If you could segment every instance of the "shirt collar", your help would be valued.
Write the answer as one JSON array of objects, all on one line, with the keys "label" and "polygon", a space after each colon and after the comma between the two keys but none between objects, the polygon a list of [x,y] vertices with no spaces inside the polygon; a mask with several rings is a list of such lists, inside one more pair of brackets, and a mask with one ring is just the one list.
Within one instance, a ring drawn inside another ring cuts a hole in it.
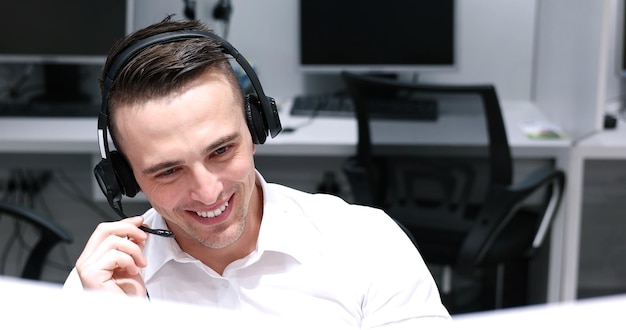
[{"label": "shirt collar", "polygon": [[[299,203],[295,200],[277,192],[275,188],[280,186],[267,183],[258,170],[255,174],[263,192],[263,214],[256,252],[262,255],[266,250],[285,254],[290,256],[300,263],[304,263],[312,258],[320,255],[319,233],[308,216],[303,212]],[[143,251],[148,260],[148,265],[143,271],[144,280],[148,282],[164,265],[171,261],[186,263],[199,263],[199,261],[181,250],[175,239],[162,237],[150,234]],[[144,218],[152,228],[168,228],[165,220],[153,208],[144,213]]]},{"label": "shirt collar", "polygon": [[268,184],[262,176],[257,172],[257,180],[261,183],[264,199],[264,208],[262,221],[257,246],[257,251],[273,251],[283,253],[291,256],[301,263],[305,262],[311,258],[320,255],[320,237],[318,229],[314,225],[309,216],[304,213],[300,200],[293,199],[287,194],[282,193],[281,189],[293,190],[289,188],[273,184]]},{"label": "shirt collar", "polygon": [[[148,265],[143,271],[144,281],[148,282],[152,277],[156,273],[167,263],[172,260],[180,262],[198,262],[197,260],[186,253],[181,249],[175,239],[163,237],[155,235],[149,235],[148,239],[144,247],[143,251],[148,261]],[[151,228],[168,228],[166,223],[162,216],[152,208],[144,214],[144,219],[150,219],[149,224]]]}]

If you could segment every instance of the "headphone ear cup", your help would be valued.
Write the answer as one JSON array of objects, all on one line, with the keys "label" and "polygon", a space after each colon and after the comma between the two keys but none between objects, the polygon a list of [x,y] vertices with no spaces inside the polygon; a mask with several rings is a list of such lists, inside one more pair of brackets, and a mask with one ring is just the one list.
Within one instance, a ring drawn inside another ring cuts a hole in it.
[{"label": "headphone ear cup", "polygon": [[106,197],[110,205],[114,208],[116,207],[122,196],[122,192],[109,159],[102,159],[94,168],[94,172],[95,178],[102,192]]},{"label": "headphone ear cup", "polygon": [[126,160],[119,152],[114,150],[109,153],[109,158],[119,186],[122,193],[123,194],[129,197],[134,197],[140,190],[139,186],[134,177],[134,175],[130,166]]},{"label": "headphone ear cup", "polygon": [[266,125],[265,120],[261,111],[261,105],[257,95],[253,94],[249,94],[246,96],[245,107],[245,115],[247,123],[252,139],[255,144],[262,144],[266,141],[267,135],[267,129]]}]

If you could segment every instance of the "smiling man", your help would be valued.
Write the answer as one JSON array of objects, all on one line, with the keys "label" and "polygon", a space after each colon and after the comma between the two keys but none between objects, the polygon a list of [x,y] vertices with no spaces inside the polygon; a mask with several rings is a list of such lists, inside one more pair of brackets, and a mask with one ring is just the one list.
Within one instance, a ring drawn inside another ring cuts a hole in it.
[{"label": "smiling man", "polygon": [[[206,306],[214,309],[264,314],[298,319],[301,324],[323,324],[335,328],[407,327],[448,321],[450,316],[442,304],[434,281],[415,246],[393,220],[380,210],[349,204],[335,196],[302,192],[280,185],[266,182],[255,168],[254,157],[256,146],[280,131],[280,124],[273,103],[256,86],[256,95],[244,96],[228,60],[227,53],[245,65],[244,58],[225,41],[211,34],[201,23],[194,21],[178,22],[168,19],[138,31],[119,42],[112,50],[103,71],[103,124],[99,122],[101,136],[109,129],[117,150],[110,151],[101,144],[104,165],[95,172],[112,173],[120,183],[101,178],[112,206],[121,214],[121,207],[117,205],[113,186],[119,183],[124,194],[133,197],[135,190],[144,192],[152,207],[144,215],[100,224],[89,239],[65,285],[66,290],[101,290]],[[152,236],[147,228],[166,228],[174,237]]]}]

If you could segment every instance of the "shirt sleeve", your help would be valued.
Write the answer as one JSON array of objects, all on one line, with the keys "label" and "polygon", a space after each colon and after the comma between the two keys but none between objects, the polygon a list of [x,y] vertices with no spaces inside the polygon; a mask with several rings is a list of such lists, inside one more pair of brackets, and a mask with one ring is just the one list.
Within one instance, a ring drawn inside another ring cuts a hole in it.
[{"label": "shirt sleeve", "polygon": [[450,323],[451,317],[441,300],[437,286],[430,272],[418,251],[411,241],[393,220],[386,215],[376,220],[377,224],[372,226],[377,232],[371,237],[376,237],[376,242],[370,242],[370,248],[366,248],[367,253],[363,257],[368,271],[373,275],[369,288],[364,297],[363,310],[362,329],[380,329],[409,328],[422,329],[435,324],[443,325]]},{"label": "shirt sleeve", "polygon": [[63,285],[63,290],[76,292],[80,292],[84,291],[83,287],[77,272],[75,268],[74,267],[66,279]]}]

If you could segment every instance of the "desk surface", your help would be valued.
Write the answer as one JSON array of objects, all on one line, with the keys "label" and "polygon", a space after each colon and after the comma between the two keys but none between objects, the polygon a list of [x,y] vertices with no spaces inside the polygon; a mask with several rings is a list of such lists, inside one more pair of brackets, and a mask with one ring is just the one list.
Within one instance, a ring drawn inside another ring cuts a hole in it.
[{"label": "desk surface", "polygon": [[[5,117],[0,119],[0,152],[27,153],[85,153],[98,154],[95,118],[13,118]],[[282,133],[258,148],[258,155],[324,155],[335,156],[348,155],[354,152],[357,139],[356,121],[352,118],[320,118],[292,117],[284,110],[280,114],[283,127],[298,127],[295,131]],[[522,123],[529,121],[545,121],[545,117],[537,107],[528,102],[503,102],[505,124],[508,131],[508,138],[514,155],[536,155],[540,156],[553,154],[555,149],[568,148],[572,142],[568,139],[536,140],[528,138],[521,129]],[[457,147],[471,146],[477,143],[470,138],[458,139],[465,129],[452,133],[439,134],[435,137],[431,134],[423,134],[428,123],[401,123],[400,126],[387,127],[385,131],[390,133],[380,138],[389,144],[445,146],[453,145]],[[466,125],[466,135],[471,134],[472,125]],[[445,139],[455,137],[456,141]],[[287,109],[287,104],[283,104],[283,109]],[[414,136],[422,132],[418,138]]]},{"label": "desk surface", "polygon": [[576,329],[586,329],[598,327],[605,329],[623,329],[626,318],[623,311],[626,306],[626,295],[620,295],[602,297],[571,302],[514,308],[486,312],[463,314],[453,318],[452,329],[476,329],[485,330],[506,328],[511,329]]},{"label": "desk surface", "polygon": [[288,317],[280,317],[249,311],[233,311],[165,301],[131,298],[117,294],[93,291],[75,292],[63,290],[60,285],[38,281],[32,281],[0,276],[0,305],[3,311],[2,320],[5,324],[4,328],[35,329],[55,328],[69,330],[89,328],[95,330],[116,328],[131,329],[135,328],[160,329],[191,328],[205,324],[208,328],[227,329],[313,329],[328,328],[328,324],[319,326],[304,324]]},{"label": "desk surface", "polygon": [[626,159],[626,121],[620,120],[617,127],[614,129],[606,129],[595,133],[587,137],[582,139],[576,143],[577,150],[582,158],[613,159]]}]

